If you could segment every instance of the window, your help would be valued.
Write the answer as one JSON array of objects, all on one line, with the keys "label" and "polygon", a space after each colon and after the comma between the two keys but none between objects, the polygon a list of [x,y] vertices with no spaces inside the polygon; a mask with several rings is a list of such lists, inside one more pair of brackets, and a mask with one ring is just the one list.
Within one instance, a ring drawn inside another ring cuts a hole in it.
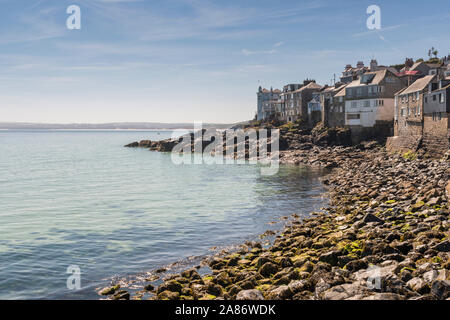
[{"label": "window", "polygon": [[401,111],[401,116],[404,117],[405,115],[405,108],[402,108]]},{"label": "window", "polygon": [[351,103],[351,107],[354,108],[358,107],[357,106],[357,102],[356,101],[352,101]]},{"label": "window", "polygon": [[425,104],[426,103],[428,102],[428,98],[427,100],[428,97],[425,97],[424,100]]},{"label": "window", "polygon": [[444,94],[440,93],[439,96],[440,100],[439,98],[440,103],[444,103],[445,102],[445,98]]},{"label": "window", "polygon": [[437,101],[436,100],[437,95],[433,95],[433,101]]},{"label": "window", "polygon": [[371,101],[368,100],[364,101],[364,107],[370,107],[370,102]]},{"label": "window", "polygon": [[360,114],[347,114],[347,120],[356,120],[360,119]]}]

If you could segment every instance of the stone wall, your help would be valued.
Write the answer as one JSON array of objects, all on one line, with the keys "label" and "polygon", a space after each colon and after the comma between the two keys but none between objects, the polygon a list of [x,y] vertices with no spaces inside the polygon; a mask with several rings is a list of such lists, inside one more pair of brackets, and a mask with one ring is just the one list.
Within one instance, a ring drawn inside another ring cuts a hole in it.
[{"label": "stone wall", "polygon": [[416,152],[419,148],[421,144],[422,140],[422,135],[411,135],[409,136],[398,136],[388,137],[386,143],[386,150],[390,153],[402,153],[410,151]]},{"label": "stone wall", "polygon": [[449,122],[449,113],[441,113],[441,120],[435,115],[434,120],[432,114],[426,114],[424,117],[424,127],[423,146],[428,155],[433,158],[439,158],[443,156],[450,148],[450,144],[449,137],[450,139]]},{"label": "stone wall", "polygon": [[393,125],[393,121],[377,121],[373,127],[353,126],[346,126],[351,129],[352,137],[352,141],[355,145],[363,141],[376,140],[381,141],[385,141],[389,137],[393,136],[393,132],[394,130]]}]

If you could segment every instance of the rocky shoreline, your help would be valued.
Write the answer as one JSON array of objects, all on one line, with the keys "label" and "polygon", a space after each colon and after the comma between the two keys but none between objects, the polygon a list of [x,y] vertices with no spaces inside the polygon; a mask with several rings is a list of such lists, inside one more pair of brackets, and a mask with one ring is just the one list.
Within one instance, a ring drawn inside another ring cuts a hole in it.
[{"label": "rocky shoreline", "polygon": [[[329,186],[330,205],[312,218],[302,220],[295,218],[275,239],[272,245],[267,248],[256,242],[242,244],[238,251],[228,255],[212,257],[203,262],[210,267],[210,273],[201,276],[195,268],[167,277],[159,286],[147,285],[144,291],[152,295],[151,299],[190,300],[230,299],[245,300],[272,299],[310,299],[341,300],[345,299],[382,300],[401,300],[405,299],[422,300],[450,299],[450,241],[449,237],[450,211],[449,159],[432,160],[421,154],[390,155],[376,141],[355,146],[326,146],[314,143],[307,147],[291,148],[280,153],[280,163],[312,165],[334,169],[324,178],[323,183]],[[130,293],[113,287],[106,289],[101,293],[113,299],[129,299]],[[144,295],[139,293],[130,298],[139,299]]]}]

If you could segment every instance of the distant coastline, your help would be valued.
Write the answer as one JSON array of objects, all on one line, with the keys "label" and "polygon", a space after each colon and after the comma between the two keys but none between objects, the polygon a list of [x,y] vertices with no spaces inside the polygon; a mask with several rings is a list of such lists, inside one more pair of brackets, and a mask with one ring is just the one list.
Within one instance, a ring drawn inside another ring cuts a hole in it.
[{"label": "distant coastline", "polygon": [[[0,130],[79,130],[173,130],[177,129],[186,130],[193,130],[193,123],[171,123],[149,122],[124,122],[106,123],[94,124],[86,123],[84,124],[80,123],[64,124],[38,123],[16,122],[0,122]],[[203,128],[210,128],[223,129],[231,127],[236,124],[202,123]]]}]

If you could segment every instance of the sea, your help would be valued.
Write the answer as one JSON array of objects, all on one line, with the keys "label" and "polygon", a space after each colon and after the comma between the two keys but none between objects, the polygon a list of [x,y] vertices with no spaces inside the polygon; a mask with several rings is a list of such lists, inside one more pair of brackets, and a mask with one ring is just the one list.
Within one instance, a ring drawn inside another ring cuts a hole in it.
[{"label": "sea", "polygon": [[267,230],[280,230],[293,213],[305,218],[327,204],[326,190],[319,180],[325,173],[318,169],[299,166],[281,166],[275,175],[261,175],[260,165],[245,163],[219,164],[180,164],[173,162],[170,153],[161,153],[139,148],[124,148],[125,143],[142,140],[159,140],[171,137],[174,133],[170,130],[148,131],[104,130],[1,130],[0,135],[0,299],[99,299],[98,289],[108,285],[115,279],[128,278],[176,263],[187,268],[215,251],[249,241],[261,240],[259,236]]}]

